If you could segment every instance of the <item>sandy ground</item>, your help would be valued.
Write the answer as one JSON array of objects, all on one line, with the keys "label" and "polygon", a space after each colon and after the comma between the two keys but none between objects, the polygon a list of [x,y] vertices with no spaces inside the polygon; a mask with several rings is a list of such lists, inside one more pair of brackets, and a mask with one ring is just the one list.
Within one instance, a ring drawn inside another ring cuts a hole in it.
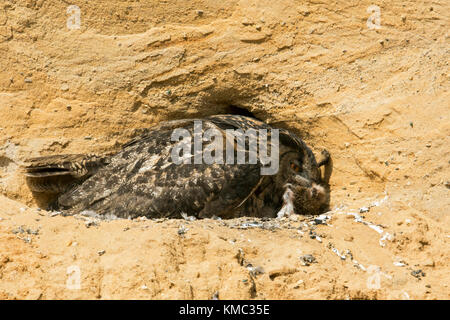
[{"label": "sandy ground", "polygon": [[[65,1],[13,0],[0,3],[0,299],[209,299],[215,296],[226,299],[450,299],[450,256],[450,181],[449,8],[449,1],[378,1],[381,19],[379,30],[367,26],[369,1],[322,2],[316,1],[200,1],[123,1],[115,0],[79,1],[81,29],[69,30],[66,23],[71,17]],[[296,216],[291,219],[262,221],[257,219],[217,220],[136,220],[94,221],[81,216],[63,217],[38,209],[19,168],[28,157],[64,153],[112,152],[142,129],[163,120],[230,112],[230,105],[243,107],[269,123],[296,131],[316,152],[325,147],[333,154],[332,210],[320,218]]]}]

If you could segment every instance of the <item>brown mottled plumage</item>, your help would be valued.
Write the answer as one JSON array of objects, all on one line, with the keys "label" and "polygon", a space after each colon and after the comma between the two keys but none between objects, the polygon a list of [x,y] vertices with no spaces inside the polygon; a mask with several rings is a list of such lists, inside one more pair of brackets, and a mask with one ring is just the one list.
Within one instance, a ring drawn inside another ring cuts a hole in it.
[{"label": "brown mottled plumage", "polygon": [[[180,218],[182,213],[199,217],[209,217],[216,216],[224,218],[243,216],[274,217],[295,212],[301,214],[317,214],[327,209],[329,202],[329,187],[328,183],[331,173],[331,158],[325,150],[322,154],[322,159],[316,162],[314,155],[302,140],[287,130],[279,129],[279,172],[273,175],[261,175],[262,163],[250,164],[175,164],[171,161],[171,152],[176,142],[170,140],[174,128],[186,128],[193,136],[193,119],[164,122],[150,130],[144,135],[125,144],[120,152],[114,155],[105,157],[73,155],[57,156],[30,160],[30,164],[25,169],[29,186],[35,192],[60,192],[55,207],[70,215],[84,211],[92,211],[101,216],[129,218],[144,216],[151,218],[164,217]],[[202,119],[203,130],[214,128],[225,134],[225,129],[272,129],[267,124],[249,117],[229,115],[219,115]],[[322,165],[326,167],[324,176],[319,169]]]}]

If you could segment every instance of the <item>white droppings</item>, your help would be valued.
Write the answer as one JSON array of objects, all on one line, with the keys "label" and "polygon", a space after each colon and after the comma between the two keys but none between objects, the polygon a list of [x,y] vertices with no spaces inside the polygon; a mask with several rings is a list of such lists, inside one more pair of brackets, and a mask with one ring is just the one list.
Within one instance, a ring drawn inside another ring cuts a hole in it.
[{"label": "white droppings", "polygon": [[355,267],[356,267],[364,271],[367,271],[365,267],[356,260],[354,258],[352,261]]},{"label": "white droppings", "polygon": [[393,236],[387,232],[380,226],[374,224],[370,222],[364,221],[362,217],[358,214],[353,212],[350,212],[345,214],[350,215],[351,215],[355,217],[355,222],[358,222],[368,226],[370,228],[382,235],[382,236],[379,241],[380,246],[384,247],[385,246],[385,242],[383,241],[387,240],[391,241],[393,240]]},{"label": "white droppings", "polygon": [[341,260],[346,260],[346,256],[340,253],[338,249],[334,248],[330,249],[338,256],[339,256]]},{"label": "white droppings", "polygon": [[386,231],[379,241],[380,246],[384,247],[385,246],[385,242],[383,241],[387,240],[391,241],[393,240],[393,236],[387,232]]},{"label": "white droppings", "polygon": [[371,224],[368,224],[369,227],[374,230],[380,234],[384,233],[383,232],[383,229],[379,226]]}]

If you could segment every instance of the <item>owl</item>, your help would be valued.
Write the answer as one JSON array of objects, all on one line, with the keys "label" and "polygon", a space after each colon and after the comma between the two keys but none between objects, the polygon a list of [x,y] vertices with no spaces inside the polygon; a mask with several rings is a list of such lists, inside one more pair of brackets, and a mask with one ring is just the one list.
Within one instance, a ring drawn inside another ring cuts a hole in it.
[{"label": "owl", "polygon": [[274,128],[263,122],[251,117],[235,115],[217,115],[203,118],[167,121],[149,129],[145,133],[122,146],[118,153],[106,155],[59,155],[30,159],[24,169],[29,189],[38,194],[53,193],[57,199],[50,206],[68,215],[87,212],[106,218],[180,218],[186,215],[201,218],[232,218],[244,216],[263,217],[281,217],[293,214],[318,214],[328,210],[330,195],[329,181],[332,170],[332,161],[328,152],[324,149],[317,160],[311,150],[296,134],[284,129]]}]

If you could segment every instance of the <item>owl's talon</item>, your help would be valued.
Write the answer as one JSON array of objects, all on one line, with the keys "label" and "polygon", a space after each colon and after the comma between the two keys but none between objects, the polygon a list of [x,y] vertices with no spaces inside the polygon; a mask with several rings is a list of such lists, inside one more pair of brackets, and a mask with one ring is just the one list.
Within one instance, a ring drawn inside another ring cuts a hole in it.
[{"label": "owl's talon", "polygon": [[289,217],[294,214],[293,205],[287,204],[286,205],[282,205],[284,206],[279,210],[277,214],[277,218],[281,219],[281,218],[285,217]]}]

